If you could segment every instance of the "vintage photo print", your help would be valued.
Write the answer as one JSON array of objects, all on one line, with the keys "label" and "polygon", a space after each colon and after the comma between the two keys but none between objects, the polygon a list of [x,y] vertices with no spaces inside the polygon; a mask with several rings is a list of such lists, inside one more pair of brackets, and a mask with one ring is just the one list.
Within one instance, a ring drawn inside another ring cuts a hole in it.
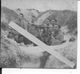
[{"label": "vintage photo print", "polygon": [[77,0],[1,0],[1,35],[0,40],[1,38],[0,59],[0,68],[14,68],[39,69],[76,69],[77,67]]}]

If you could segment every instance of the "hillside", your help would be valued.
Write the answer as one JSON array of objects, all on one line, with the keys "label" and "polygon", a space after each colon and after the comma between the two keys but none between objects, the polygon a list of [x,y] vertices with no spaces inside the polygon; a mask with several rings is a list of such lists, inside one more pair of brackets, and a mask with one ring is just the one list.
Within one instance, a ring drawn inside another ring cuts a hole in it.
[{"label": "hillside", "polygon": [[[40,23],[40,25],[45,24],[43,23],[47,22],[47,18],[49,20],[56,20],[56,23],[54,23],[62,26],[67,25],[68,25],[69,30],[72,31],[75,29],[73,28],[77,28],[77,12],[72,11],[68,10],[61,11],[53,10],[47,10],[47,11],[40,13],[38,17],[37,16],[36,21],[41,20],[42,21],[44,22]],[[49,17],[43,15],[47,14],[45,15],[47,15],[48,13]],[[49,13],[50,13],[50,14],[49,15]],[[46,19],[45,20],[45,18],[46,18]],[[39,22],[40,22],[41,21],[39,21]]]},{"label": "hillside", "polygon": [[[20,26],[24,28],[25,30],[26,28],[26,26],[28,22],[26,21],[25,20],[25,19],[21,17],[13,10],[9,9],[5,7],[2,7],[1,10],[1,20],[2,24],[6,25],[4,26],[9,26],[7,25],[11,22],[9,21],[12,21],[16,23]],[[25,24],[25,25],[24,26],[24,24]],[[4,25],[2,25],[2,26],[3,26]],[[7,27],[7,28],[8,28],[9,27]]]},{"label": "hillside", "polygon": [[[8,8],[4,7],[2,7],[1,10],[1,41],[0,58],[0,67],[18,67],[25,68],[23,67],[30,68],[51,68],[55,69],[55,68],[59,69],[64,68],[71,68],[65,64],[49,54],[49,53],[45,51],[45,52],[40,53],[41,55],[39,56],[37,52],[33,55],[34,54],[29,54],[27,49],[25,48],[30,47],[28,48],[32,47],[34,48],[31,52],[35,49],[34,47],[39,47],[25,37],[16,31],[14,30],[10,27],[8,25],[11,21],[15,22],[17,24],[35,36],[40,40],[46,44],[46,45],[55,47],[55,46],[59,48],[59,49],[54,49],[58,52],[64,56],[69,60],[75,63],[76,66],[77,60],[77,12],[72,11],[68,10],[61,11],[53,10],[48,10],[44,12],[39,12],[38,10],[34,9],[28,9],[24,10],[20,9],[12,10]],[[64,45],[65,43],[66,45],[65,47],[60,49],[60,45]],[[19,46],[21,46],[26,49],[20,49]],[[68,43],[66,44],[66,42],[70,42]],[[37,54],[38,56],[35,55]],[[28,52],[25,52],[26,51]]]},{"label": "hillside", "polygon": [[40,12],[38,10],[34,9],[25,9],[27,10],[19,9],[14,10],[20,15],[24,17],[26,20],[27,21],[30,23],[33,23],[35,19],[39,14]]}]

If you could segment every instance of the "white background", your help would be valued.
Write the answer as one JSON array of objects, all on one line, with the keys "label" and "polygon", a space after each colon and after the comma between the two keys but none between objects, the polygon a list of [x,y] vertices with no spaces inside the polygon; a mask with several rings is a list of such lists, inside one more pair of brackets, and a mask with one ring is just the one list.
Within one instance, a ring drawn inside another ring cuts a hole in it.
[{"label": "white background", "polygon": [[13,68],[15,69],[11,68],[13,69],[2,69],[2,74],[80,74],[80,41],[79,43],[80,39],[80,24],[79,26],[80,22],[80,2],[79,0],[77,6],[78,4],[78,51],[77,49],[78,54],[77,52],[78,56],[77,61],[78,59],[77,64],[77,69],[18,69],[20,68],[17,69]]},{"label": "white background", "polygon": [[1,5],[4,6],[5,6],[11,9],[15,9],[19,8],[24,9],[38,9],[39,11],[43,11],[51,9],[54,10],[68,10],[66,9],[72,10],[76,10],[77,6],[76,8],[77,4],[76,6],[77,2],[76,4],[77,0],[1,0]]}]

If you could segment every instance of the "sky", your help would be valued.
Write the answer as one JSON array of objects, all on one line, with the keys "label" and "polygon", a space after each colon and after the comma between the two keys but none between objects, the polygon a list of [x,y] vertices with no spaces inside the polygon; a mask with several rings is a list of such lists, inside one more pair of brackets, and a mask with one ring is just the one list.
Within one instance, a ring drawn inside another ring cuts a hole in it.
[{"label": "sky", "polygon": [[51,9],[54,10],[64,10],[69,9],[67,10],[72,10],[76,11],[77,9],[77,0],[1,0],[1,5],[7,7],[11,9],[21,8],[22,9],[38,9],[39,11],[43,11]]}]

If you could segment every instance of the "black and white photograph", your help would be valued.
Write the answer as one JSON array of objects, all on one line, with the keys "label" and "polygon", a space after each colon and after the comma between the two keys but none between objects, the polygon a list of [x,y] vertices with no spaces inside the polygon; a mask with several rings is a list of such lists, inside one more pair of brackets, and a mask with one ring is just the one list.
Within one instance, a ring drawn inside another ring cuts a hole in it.
[{"label": "black and white photograph", "polygon": [[0,53],[0,68],[16,68],[35,69],[77,69],[77,33],[78,35],[77,26],[77,0],[1,0],[1,32],[0,41],[1,39],[0,46],[1,44]]}]

